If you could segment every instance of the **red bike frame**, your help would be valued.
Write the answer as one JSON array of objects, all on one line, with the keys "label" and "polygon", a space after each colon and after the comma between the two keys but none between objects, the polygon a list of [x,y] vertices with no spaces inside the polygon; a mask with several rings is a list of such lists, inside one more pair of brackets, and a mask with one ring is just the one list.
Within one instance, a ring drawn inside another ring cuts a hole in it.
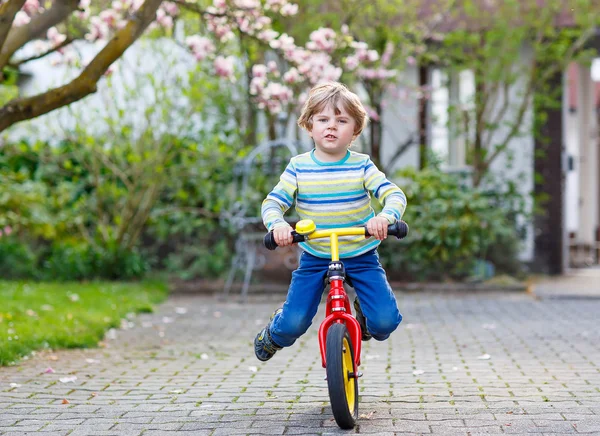
[{"label": "red bike frame", "polygon": [[[333,323],[345,323],[351,339],[354,351],[354,357],[356,369],[360,366],[361,344],[361,331],[359,323],[352,314],[348,296],[343,286],[343,280],[339,279],[332,279],[330,285],[330,290],[327,298],[326,309],[326,318],[321,324],[319,330],[319,344],[323,368],[326,368],[326,343],[327,331]],[[358,378],[358,370],[354,376]]]}]

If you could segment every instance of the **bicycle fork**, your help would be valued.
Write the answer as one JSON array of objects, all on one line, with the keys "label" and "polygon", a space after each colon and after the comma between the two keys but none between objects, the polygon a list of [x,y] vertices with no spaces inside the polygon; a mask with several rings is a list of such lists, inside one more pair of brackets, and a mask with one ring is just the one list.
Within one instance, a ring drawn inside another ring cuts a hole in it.
[{"label": "bicycle fork", "polygon": [[355,366],[356,370],[355,377],[358,378],[358,368],[360,364],[361,348],[361,332],[359,322],[350,314],[352,313],[349,298],[343,286],[345,279],[345,271],[343,263],[339,260],[338,241],[337,234],[332,234],[330,239],[331,245],[332,260],[329,265],[328,274],[328,279],[330,286],[330,290],[327,298],[326,307],[326,318],[321,324],[319,330],[319,344],[322,360],[322,366],[326,369],[326,343],[327,333],[330,327],[335,323],[340,323],[345,324],[352,342],[354,353]]}]

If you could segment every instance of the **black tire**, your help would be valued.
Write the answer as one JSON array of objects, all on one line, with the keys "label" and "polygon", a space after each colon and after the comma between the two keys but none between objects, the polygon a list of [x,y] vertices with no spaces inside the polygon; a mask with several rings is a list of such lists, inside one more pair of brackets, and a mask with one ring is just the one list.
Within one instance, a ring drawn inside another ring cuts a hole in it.
[{"label": "black tire", "polygon": [[358,384],[357,379],[354,375],[357,370],[354,363],[354,352],[351,340],[345,325],[338,323],[334,323],[328,330],[326,342],[326,371],[330,401],[333,414],[338,426],[343,429],[350,429],[354,428],[358,415]]}]

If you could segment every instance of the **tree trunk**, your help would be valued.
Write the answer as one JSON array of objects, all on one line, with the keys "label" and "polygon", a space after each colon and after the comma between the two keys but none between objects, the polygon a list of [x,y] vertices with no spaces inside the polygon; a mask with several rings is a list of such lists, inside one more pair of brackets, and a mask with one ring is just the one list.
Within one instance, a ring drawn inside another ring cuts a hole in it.
[{"label": "tree trunk", "polygon": [[429,97],[425,95],[424,89],[430,85],[429,80],[429,67],[426,65],[419,65],[419,86],[421,89],[421,96],[419,102],[418,114],[419,124],[419,168],[424,169],[428,164],[428,149],[429,145],[428,130],[429,108]]},{"label": "tree trunk", "polygon": [[163,0],[146,0],[139,10],[129,19],[125,27],[118,31],[107,44],[81,73],[77,78],[65,85],[31,97],[15,99],[7,103],[4,107],[0,108],[0,132],[21,121],[34,118],[79,100],[96,91],[97,83],[112,63],[119,59],[127,49],[136,41],[151,22],[155,19],[157,10]]},{"label": "tree trunk", "polygon": [[381,168],[382,157],[381,154],[382,152],[381,147],[383,126],[381,120],[381,113],[382,109],[381,102],[381,98],[379,95],[379,99],[377,102],[372,100],[373,108],[380,118],[376,120],[371,120],[370,136],[371,150],[371,158],[374,164],[379,168]]}]

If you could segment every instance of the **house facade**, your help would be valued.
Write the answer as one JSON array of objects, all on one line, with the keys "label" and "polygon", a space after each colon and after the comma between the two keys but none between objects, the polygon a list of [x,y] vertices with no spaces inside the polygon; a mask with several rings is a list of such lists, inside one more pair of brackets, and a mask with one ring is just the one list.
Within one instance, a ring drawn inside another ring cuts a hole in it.
[{"label": "house facade", "polygon": [[[532,193],[547,197],[541,205],[543,211],[525,224],[526,230],[520,255],[521,260],[528,263],[534,271],[552,274],[560,274],[571,268],[599,265],[600,258],[600,59],[591,65],[572,64],[564,71],[553,78],[553,86],[561,90],[562,100],[560,106],[547,112],[547,121],[542,127],[542,134],[548,140],[542,141],[534,137],[531,128],[535,115],[530,104],[523,123],[525,133],[514,138],[506,151],[493,162],[490,169],[500,180],[518,180],[518,188],[525,197]],[[464,71],[451,77],[442,69],[431,67],[425,72],[432,90],[431,99],[424,114],[427,121],[423,137],[427,144],[442,160],[445,171],[469,172],[464,138],[452,134],[448,119],[449,108],[457,102],[468,102],[476,90],[472,72]],[[419,130],[419,106],[416,98],[400,100],[391,96],[387,101],[383,120],[385,132],[383,141],[384,155],[392,156],[398,144]],[[409,67],[403,77],[403,81],[416,87],[423,72],[416,67]],[[398,164],[419,166],[419,148],[413,146]],[[531,52],[525,44],[516,62],[527,64],[531,58]],[[518,81],[510,92],[519,94],[521,85]],[[502,136],[505,132],[500,128],[494,135]]]},{"label": "house facade", "polygon": [[[533,270],[547,273],[560,274],[570,267],[598,264],[600,255],[600,164],[599,139],[600,87],[594,79],[600,80],[600,73],[592,77],[592,67],[587,65],[572,65],[554,78],[554,85],[562,90],[562,106],[550,111],[543,129],[548,142],[537,141],[531,133],[516,136],[510,143],[509,149],[492,162],[491,171],[502,180],[518,180],[519,191],[525,196],[532,193],[545,194],[548,200],[543,205],[544,212],[529,222],[522,223],[526,228],[520,258],[531,265]],[[448,109],[457,102],[468,104],[476,89],[473,74],[467,70],[452,76],[441,68],[408,66],[400,78],[406,89],[417,88],[425,78],[431,89],[431,98],[424,111],[416,93],[389,93],[386,97],[382,121],[384,128],[382,146],[384,162],[393,156],[399,145],[416,136],[441,157],[445,171],[469,172],[465,138],[452,134],[448,121]],[[25,94],[34,92],[65,76],[66,72],[49,64],[47,60],[40,59],[31,65],[29,72],[31,79],[22,87]],[[408,148],[396,164],[395,168],[419,165],[419,149],[417,140],[414,146]],[[526,65],[531,59],[531,51],[524,45],[516,61]],[[530,106],[524,119],[525,130],[532,124],[535,115]],[[81,103],[91,108],[100,95],[91,95]],[[192,68],[194,63],[190,56],[189,62],[179,60],[177,64]],[[133,46],[125,55],[131,57],[141,56]],[[518,81],[510,92],[519,94],[521,85]],[[47,123],[42,117],[31,122]],[[61,118],[60,111],[48,116]],[[63,113],[63,121],[68,123],[68,114]],[[493,134],[502,136],[504,131],[500,129]],[[21,128],[16,126],[15,133]]]}]

